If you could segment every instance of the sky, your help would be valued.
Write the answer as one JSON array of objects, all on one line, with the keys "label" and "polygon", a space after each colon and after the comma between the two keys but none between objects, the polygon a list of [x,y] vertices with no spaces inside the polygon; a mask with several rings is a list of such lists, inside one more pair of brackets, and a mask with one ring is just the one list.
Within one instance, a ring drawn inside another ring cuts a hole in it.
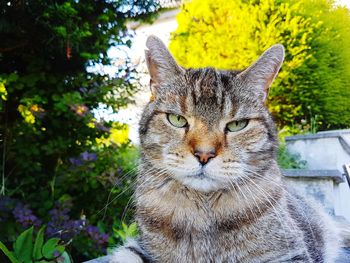
[{"label": "sky", "polygon": [[337,1],[339,5],[343,5],[349,7],[350,9],[350,0],[339,0]]}]

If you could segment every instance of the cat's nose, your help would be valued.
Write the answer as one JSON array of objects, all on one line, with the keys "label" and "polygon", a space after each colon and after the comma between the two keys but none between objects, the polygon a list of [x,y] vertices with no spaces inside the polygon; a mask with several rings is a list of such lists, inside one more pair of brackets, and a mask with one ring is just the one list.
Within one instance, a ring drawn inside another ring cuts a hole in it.
[{"label": "cat's nose", "polygon": [[204,165],[209,162],[209,160],[217,156],[215,150],[204,151],[202,150],[195,150],[194,153],[194,155],[202,165]]}]

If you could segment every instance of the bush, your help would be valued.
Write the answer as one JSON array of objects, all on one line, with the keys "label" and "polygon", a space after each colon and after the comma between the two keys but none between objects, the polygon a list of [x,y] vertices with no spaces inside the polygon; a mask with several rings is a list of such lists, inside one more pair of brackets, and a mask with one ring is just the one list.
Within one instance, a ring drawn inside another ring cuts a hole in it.
[{"label": "bush", "polygon": [[[84,216],[89,223],[81,233],[73,233],[71,245],[67,248],[77,263],[104,253],[109,241],[104,236],[100,251],[94,247],[94,238],[98,237],[97,233],[112,232],[112,227],[116,224],[114,218],[122,215],[125,207],[129,200],[133,181],[136,149],[127,142],[127,126],[96,118],[93,110],[102,106],[111,108],[115,111],[128,104],[135,89],[135,72],[128,59],[116,70],[115,75],[111,76],[97,70],[97,66],[110,66],[114,63],[106,54],[112,45],[123,50],[131,46],[132,36],[124,24],[131,19],[150,19],[150,15],[159,7],[155,1],[80,1],[70,0],[60,1],[30,0],[28,1],[3,1],[0,5],[0,149],[1,154],[0,163],[0,211],[7,204],[6,197],[22,205],[14,207],[16,215],[8,211],[7,215],[1,213],[0,241],[7,244],[13,242],[16,236],[31,225],[47,224],[47,230],[52,228],[61,233],[66,231],[70,224]],[[66,212],[62,217],[71,220],[66,224],[49,225],[52,220],[49,211],[57,210],[56,204],[68,202],[72,203],[69,207],[69,216]]]},{"label": "bush", "polygon": [[324,129],[345,128],[350,127],[350,69],[350,44],[350,15],[348,9],[334,6],[334,0],[240,0],[236,1],[214,0],[194,0],[183,6],[177,18],[179,26],[173,34],[170,48],[179,63],[188,67],[195,67],[212,66],[224,69],[241,69],[246,67],[256,59],[265,49],[276,43],[282,43],[286,49],[286,58],[278,77],[273,84],[268,104],[280,128],[286,125],[291,127],[317,119],[317,128]]}]

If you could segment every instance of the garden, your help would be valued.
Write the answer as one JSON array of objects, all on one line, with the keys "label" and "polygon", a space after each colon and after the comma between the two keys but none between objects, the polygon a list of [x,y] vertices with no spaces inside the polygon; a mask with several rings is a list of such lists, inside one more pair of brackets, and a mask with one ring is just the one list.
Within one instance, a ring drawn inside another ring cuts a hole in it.
[{"label": "garden", "polygon": [[[9,1],[0,3],[0,226],[0,262],[81,262],[104,255],[130,237],[137,235],[137,226],[133,219],[133,190],[137,173],[138,147],[129,140],[129,128],[127,124],[99,116],[98,111],[104,109],[116,113],[134,103],[134,94],[143,88],[140,83],[140,73],[128,53],[134,43],[135,33],[128,25],[135,22],[144,25],[152,23],[164,12],[172,8],[180,9],[177,18],[178,28],[172,33],[169,47],[179,64],[186,67],[214,66],[223,69],[241,69],[246,67],[271,45],[281,43],[286,47],[286,57],[281,71],[271,87],[267,105],[276,121],[281,141],[278,157],[281,168],[302,168],[306,164],[296,156],[287,152],[283,138],[288,135],[315,133],[321,131],[350,128],[350,9],[330,0],[215,0],[171,1],[144,0],[138,1],[123,0],[83,1],[68,0],[50,1],[39,0]],[[122,63],[118,63],[108,55],[111,48],[118,49],[120,54],[127,54]],[[100,70],[100,66],[113,68],[113,75]]]}]

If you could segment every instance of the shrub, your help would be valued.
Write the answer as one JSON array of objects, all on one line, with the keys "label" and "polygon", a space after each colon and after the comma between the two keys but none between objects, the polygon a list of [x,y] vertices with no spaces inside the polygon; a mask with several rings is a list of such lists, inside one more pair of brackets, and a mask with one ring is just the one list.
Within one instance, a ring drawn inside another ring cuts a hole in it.
[{"label": "shrub", "polygon": [[246,67],[256,59],[265,49],[276,43],[282,43],[286,49],[286,57],[281,72],[272,87],[268,104],[281,129],[284,125],[293,126],[303,121],[309,122],[317,116],[317,128],[322,129],[345,128],[350,126],[350,63],[350,44],[350,15],[348,9],[335,6],[333,0],[239,0],[235,1],[215,0],[194,0],[183,6],[177,18],[179,26],[173,34],[170,48],[180,64],[191,67],[213,66],[224,69],[241,69]]},{"label": "shrub", "polygon": [[[0,14],[0,157],[0,196],[10,197],[23,205],[16,210],[18,218],[9,217],[1,219],[0,240],[5,243],[11,242],[23,229],[33,225],[52,222],[51,216],[48,212],[56,208],[56,203],[68,200],[73,204],[69,209],[70,217],[79,219],[83,214],[91,226],[82,234],[72,233],[75,238],[69,249],[75,260],[81,262],[102,252],[91,247],[93,238],[96,237],[96,227],[112,233],[113,217],[121,216],[129,200],[134,172],[135,150],[125,138],[127,134],[127,126],[96,118],[94,110],[99,107],[109,107],[115,111],[128,104],[135,89],[135,72],[128,58],[116,71],[113,76],[97,70],[97,66],[110,66],[115,64],[106,54],[111,46],[124,50],[131,45],[132,35],[126,28],[126,22],[133,19],[148,20],[158,7],[156,1],[99,1],[91,0],[81,1],[69,0],[61,1],[29,0],[27,1],[5,1],[1,3]],[[66,224],[55,226],[48,224],[47,231],[54,227],[65,229],[75,222],[71,221]]]}]

